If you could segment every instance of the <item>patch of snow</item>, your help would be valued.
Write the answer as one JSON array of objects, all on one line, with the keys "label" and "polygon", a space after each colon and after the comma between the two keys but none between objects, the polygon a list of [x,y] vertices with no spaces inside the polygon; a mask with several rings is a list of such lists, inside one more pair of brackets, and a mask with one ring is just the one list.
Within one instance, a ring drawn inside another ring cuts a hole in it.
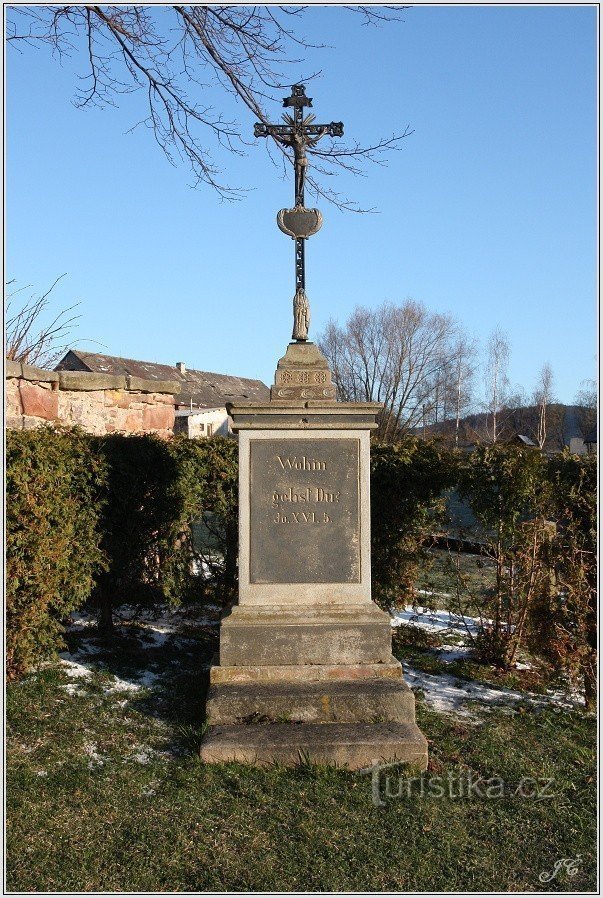
[{"label": "patch of snow", "polygon": [[87,766],[90,770],[95,767],[104,765],[105,759],[99,754],[95,743],[86,743],[84,746],[84,753],[90,757],[90,760]]},{"label": "patch of snow", "polygon": [[115,608],[114,616],[119,619],[130,619],[134,618],[136,614],[137,606],[125,604],[116,609]]},{"label": "patch of snow", "polygon": [[521,662],[517,661],[514,666],[515,668],[516,669],[520,671],[525,670],[531,670],[533,665],[527,662]]},{"label": "patch of snow", "polygon": [[77,684],[71,683],[61,685],[61,688],[66,691],[68,695],[75,696],[73,695],[81,696],[85,696],[87,693],[83,690],[79,688]]},{"label": "patch of snow", "polygon": [[560,690],[556,690],[548,689],[545,697],[541,696],[546,701],[564,710],[571,710],[575,709],[577,705],[585,705],[585,696],[576,689],[571,689],[567,692]]},{"label": "patch of snow", "polygon": [[62,666],[67,669],[65,672],[71,677],[87,677],[91,675],[92,671],[90,667],[73,660],[77,656],[67,653],[60,653],[59,656]]},{"label": "patch of snow", "polygon": [[152,780],[145,788],[141,790],[141,795],[148,797],[152,796],[156,794],[156,789],[159,784],[157,780]]},{"label": "patch of snow", "polygon": [[104,688],[103,690],[104,694],[110,694],[118,692],[136,692],[140,691],[142,687],[140,683],[136,683],[114,676],[111,685]]},{"label": "patch of snow", "polygon": [[48,775],[47,771],[43,770],[40,770],[36,772],[36,775],[40,777],[44,777],[48,776]]},{"label": "patch of snow", "polygon": [[147,749],[141,748],[140,750],[130,756],[129,759],[141,764],[148,764],[150,760],[152,760],[153,751],[151,749]]},{"label": "patch of snow", "polygon": [[466,660],[471,656],[472,650],[471,646],[466,646],[461,643],[457,645],[443,644],[437,648],[432,650],[432,654],[436,655],[438,659],[447,664],[457,660]]},{"label": "patch of snow", "polygon": [[152,643],[154,647],[163,646],[167,640],[174,637],[175,627],[162,627],[146,624],[139,624],[140,628],[144,631],[141,637],[145,642],[148,641]]},{"label": "patch of snow", "polygon": [[114,675],[112,683],[103,689],[104,694],[110,694],[118,692],[138,692],[144,688],[152,688],[156,682],[161,679],[161,675],[156,674],[149,670],[133,674],[131,679],[121,678]]},{"label": "patch of snow", "polygon": [[404,624],[435,633],[441,633],[445,631],[466,635],[468,631],[472,635],[477,634],[480,624],[492,623],[489,620],[457,615],[445,610],[433,610],[420,606],[406,605],[404,610],[394,612],[391,620],[392,628]]},{"label": "patch of snow", "polygon": [[137,680],[139,680],[141,686],[148,688],[150,688],[155,684],[157,680],[161,679],[160,676],[148,670],[141,674],[142,675],[137,675]]},{"label": "patch of snow", "polygon": [[411,688],[423,691],[427,705],[438,711],[475,719],[475,715],[463,706],[471,701],[479,704],[479,710],[487,712],[496,706],[511,706],[521,703],[528,703],[535,706],[554,706],[568,710],[576,707],[583,700],[579,695],[574,696],[558,691],[549,690],[546,695],[529,692],[523,692],[502,687],[496,688],[477,682],[462,680],[447,674],[433,674],[418,670],[403,662],[404,678]]},{"label": "patch of snow", "polygon": [[70,613],[69,620],[69,626],[71,630],[76,632],[90,627],[96,626],[97,622],[96,615],[84,612],[76,612],[74,611]]}]

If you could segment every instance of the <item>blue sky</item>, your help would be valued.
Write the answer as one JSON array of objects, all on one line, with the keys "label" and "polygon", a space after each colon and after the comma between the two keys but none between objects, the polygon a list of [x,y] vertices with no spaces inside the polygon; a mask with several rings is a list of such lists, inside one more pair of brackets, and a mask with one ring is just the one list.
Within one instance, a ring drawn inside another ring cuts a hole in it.
[{"label": "blue sky", "polygon": [[[510,381],[531,391],[542,364],[552,364],[558,400],[571,403],[582,380],[595,377],[597,344],[596,13],[595,7],[418,6],[403,12],[404,21],[372,29],[339,7],[311,9],[302,28],[308,39],[333,46],[306,54],[305,64],[290,66],[291,84],[313,69],[323,73],[307,87],[320,121],[343,120],[346,136],[365,143],[408,126],[414,130],[385,167],[369,166],[366,178],[338,175],[336,188],[379,213],[367,215],[343,213],[321,200],[324,228],[307,245],[307,289],[312,309],[311,337],[317,337],[330,316],[342,323],[357,304],[373,307],[384,301],[421,300],[431,311],[452,313],[482,344],[499,324],[511,340]],[[227,204],[207,188],[193,190],[186,167],[172,168],[145,129],[126,132],[142,116],[137,95],[126,96],[118,108],[76,110],[72,103],[82,62],[76,56],[59,64],[46,49],[7,50],[6,276],[43,292],[59,274],[68,273],[54,293],[57,307],[80,301],[81,320],[73,343],[93,351],[252,377],[271,383],[275,365],[290,339],[294,244],[275,227],[276,210],[292,204],[292,179],[282,180],[258,139],[244,158],[216,155],[230,182],[250,189],[244,201]],[[254,119],[245,109],[236,112],[251,138]],[[283,110],[275,103],[272,120],[277,122]]]}]

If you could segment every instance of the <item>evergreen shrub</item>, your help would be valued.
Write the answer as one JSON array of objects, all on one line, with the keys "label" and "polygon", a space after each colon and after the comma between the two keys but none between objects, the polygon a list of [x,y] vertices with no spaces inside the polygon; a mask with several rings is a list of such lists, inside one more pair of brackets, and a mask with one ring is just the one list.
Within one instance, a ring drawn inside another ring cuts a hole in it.
[{"label": "evergreen shrub", "polygon": [[457,463],[453,452],[435,442],[426,442],[414,437],[408,437],[394,444],[377,443],[371,444],[371,514],[373,599],[386,610],[414,601],[414,585],[419,566],[427,562],[426,541],[438,528],[445,514],[445,501],[441,493],[456,482]]},{"label": "evergreen shrub", "polygon": [[6,621],[7,677],[14,678],[61,646],[62,620],[73,610],[81,606],[91,592],[95,578],[106,567],[106,559],[100,544],[100,516],[105,498],[107,471],[105,460],[94,451],[87,435],[74,429],[59,430],[43,428],[29,431],[8,431],[6,458]]}]

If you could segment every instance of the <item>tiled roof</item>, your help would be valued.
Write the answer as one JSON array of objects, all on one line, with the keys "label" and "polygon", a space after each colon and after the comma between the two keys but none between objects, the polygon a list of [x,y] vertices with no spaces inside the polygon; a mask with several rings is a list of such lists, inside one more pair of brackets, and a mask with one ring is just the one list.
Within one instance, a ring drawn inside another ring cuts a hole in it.
[{"label": "tiled roof", "polygon": [[129,375],[150,380],[167,381],[178,381],[181,385],[181,392],[177,394],[177,405],[187,407],[192,403],[194,407],[209,408],[222,407],[227,402],[234,402],[242,400],[265,401],[269,400],[269,389],[263,381],[185,368],[184,374],[176,365],[168,365],[80,351],[75,349],[69,351],[57,365],[55,370],[85,370],[110,374]]}]

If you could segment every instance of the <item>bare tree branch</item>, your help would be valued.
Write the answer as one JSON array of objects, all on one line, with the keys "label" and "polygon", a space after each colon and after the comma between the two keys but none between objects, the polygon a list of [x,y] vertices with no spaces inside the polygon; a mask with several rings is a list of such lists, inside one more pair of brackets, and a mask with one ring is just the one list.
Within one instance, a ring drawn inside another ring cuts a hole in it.
[{"label": "bare tree branch", "polygon": [[420,303],[408,300],[399,305],[384,304],[376,310],[357,307],[343,327],[330,320],[318,343],[329,363],[341,401],[375,401],[385,403],[379,421],[378,437],[385,440],[396,439],[403,433],[419,425],[434,409],[449,380],[450,368],[459,345],[459,327],[450,316],[431,313]]},{"label": "bare tree branch", "polygon": [[[290,66],[302,64],[306,50],[327,48],[325,44],[313,44],[298,32],[307,7],[211,5],[133,6],[38,6],[8,7],[7,41],[16,48],[46,46],[59,57],[81,54],[87,68],[75,98],[76,106],[116,105],[121,94],[139,91],[146,97],[146,113],[138,124],[147,127],[171,164],[183,160],[194,176],[194,186],[208,185],[226,200],[240,199],[246,190],[228,185],[212,155],[211,142],[239,155],[251,144],[251,117],[245,123],[225,120],[219,112],[201,101],[210,83],[217,83],[241,103],[254,119],[268,124],[271,107],[282,102],[278,92],[290,87]],[[366,163],[384,164],[385,154],[401,147],[402,141],[412,133],[408,125],[403,132],[365,145],[336,143],[309,151],[315,161],[307,183],[313,193],[345,210],[366,211],[324,183],[338,168],[360,176]],[[362,16],[364,26],[400,22],[400,11],[409,7],[383,6],[346,6],[351,14]],[[286,146],[273,142],[289,164],[293,161]],[[307,81],[319,75],[315,71],[295,80]]]},{"label": "bare tree branch", "polygon": [[[7,293],[5,315],[5,357],[10,360],[17,361],[47,369],[52,368],[62,357],[69,348],[71,341],[71,335],[81,318],[79,314],[69,314],[80,306],[79,302],[63,308],[57,313],[51,311],[51,295],[55,287],[67,274],[61,274],[43,295],[31,295],[24,303],[19,296],[24,290],[31,289],[30,284]],[[7,282],[6,287],[15,283],[14,279]]]}]

